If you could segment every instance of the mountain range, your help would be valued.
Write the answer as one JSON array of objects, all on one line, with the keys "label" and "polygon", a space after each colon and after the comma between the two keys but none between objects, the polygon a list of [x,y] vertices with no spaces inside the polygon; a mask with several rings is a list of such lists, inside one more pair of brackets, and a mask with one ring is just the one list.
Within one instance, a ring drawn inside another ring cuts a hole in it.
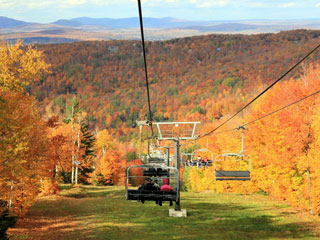
[{"label": "mountain range", "polygon": [[[15,41],[20,38],[26,43],[63,43],[86,40],[105,40],[140,39],[139,19],[137,17],[120,19],[104,18],[94,18],[84,17],[69,19],[60,19],[54,22],[46,24],[27,22],[0,16],[0,31],[2,39],[6,41]],[[269,33],[276,33],[284,30],[301,29],[320,29],[320,19],[308,20],[264,20],[232,21],[192,21],[177,19],[169,17],[163,18],[153,18],[145,17],[143,20],[145,31],[145,38],[148,40],[164,40],[176,38],[217,33],[246,34]]]}]

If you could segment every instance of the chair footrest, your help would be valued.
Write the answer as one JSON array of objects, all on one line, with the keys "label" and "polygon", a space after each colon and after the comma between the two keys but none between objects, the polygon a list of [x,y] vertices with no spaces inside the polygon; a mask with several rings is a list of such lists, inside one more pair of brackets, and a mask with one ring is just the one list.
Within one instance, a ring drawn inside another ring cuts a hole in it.
[{"label": "chair footrest", "polygon": [[250,178],[229,178],[231,177],[226,178],[216,177],[216,181],[232,180],[239,181],[249,181],[252,179]]}]

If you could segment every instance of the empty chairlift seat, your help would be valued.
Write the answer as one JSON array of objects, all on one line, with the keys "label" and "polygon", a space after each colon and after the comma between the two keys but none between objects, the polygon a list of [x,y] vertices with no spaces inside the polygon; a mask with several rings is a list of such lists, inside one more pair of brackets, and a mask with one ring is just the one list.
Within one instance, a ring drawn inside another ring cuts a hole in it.
[{"label": "empty chairlift seat", "polygon": [[[226,154],[218,155],[215,160],[215,177],[216,181],[230,180],[247,181],[251,180],[250,173],[251,166],[251,162],[248,156],[241,153],[239,154],[231,153]],[[232,170],[221,170],[221,166],[219,170],[218,169],[218,165],[223,163],[224,162],[235,162],[242,163],[242,168],[248,168],[245,170],[237,170],[237,168],[236,168]]]},{"label": "empty chairlift seat", "polygon": [[[238,130],[242,130],[242,138],[241,149],[239,153],[227,153],[219,155],[216,156],[214,164],[215,172],[215,177],[217,181],[226,180],[233,180],[244,181],[251,180],[250,176],[251,162],[249,156],[244,154],[244,134],[245,126],[240,126],[239,125]],[[228,162],[233,162],[238,164],[231,164],[228,167],[230,168],[231,165],[232,169],[232,170],[221,169],[225,167],[223,164]],[[232,168],[237,165],[234,169]],[[218,170],[218,165],[220,165]],[[247,169],[245,170],[242,169]]]},{"label": "empty chairlift seat", "polygon": [[250,180],[250,171],[220,171],[216,170],[215,173],[215,177],[217,181],[228,180],[232,180],[245,181]]}]

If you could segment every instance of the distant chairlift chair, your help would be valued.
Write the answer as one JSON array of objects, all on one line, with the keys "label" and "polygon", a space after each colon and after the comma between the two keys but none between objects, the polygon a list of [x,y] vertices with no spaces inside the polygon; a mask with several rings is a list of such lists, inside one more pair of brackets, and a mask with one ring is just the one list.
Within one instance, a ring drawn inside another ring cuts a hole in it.
[{"label": "distant chairlift chair", "polygon": [[205,152],[209,154],[210,155],[210,159],[208,159],[208,166],[212,166],[213,162],[213,152],[207,149],[197,149],[199,150],[195,150],[193,153],[193,159],[191,163],[192,163],[192,166],[197,166],[197,154],[201,152]]},{"label": "distant chairlift chair", "polygon": [[[244,132],[245,128],[242,126],[240,126],[239,129],[242,129],[242,142],[241,151],[238,153],[227,153],[219,155],[216,156],[214,165],[215,171],[215,179],[218,181],[227,180],[231,180],[246,181],[251,180],[250,175],[251,165],[251,161],[248,155],[244,155],[243,152],[244,152],[243,148],[244,144]],[[246,162],[248,170],[242,170],[235,171],[227,170],[229,171],[223,170],[217,170],[217,164],[219,164],[219,162],[225,162],[227,161],[236,161],[240,163],[241,162]]]},{"label": "distant chairlift chair", "polygon": [[210,155],[210,159],[208,159],[208,166],[212,166],[213,162],[213,152],[208,149],[208,135],[207,138],[207,147],[204,149],[199,149],[194,151],[192,155],[192,160],[191,162],[192,166],[197,166],[197,156],[199,153],[203,153],[204,152]]},{"label": "distant chairlift chair", "polygon": [[148,163],[151,164],[163,164],[165,163],[167,158],[166,154],[159,150],[156,150],[154,145],[149,143],[150,138],[149,140],[148,138],[148,146],[151,145],[151,151],[148,156],[147,159]]}]

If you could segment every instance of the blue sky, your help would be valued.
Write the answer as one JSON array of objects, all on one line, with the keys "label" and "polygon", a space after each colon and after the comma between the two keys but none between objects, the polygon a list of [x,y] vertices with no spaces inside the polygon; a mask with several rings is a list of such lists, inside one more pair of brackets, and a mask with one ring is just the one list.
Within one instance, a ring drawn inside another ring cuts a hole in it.
[{"label": "blue sky", "polygon": [[[320,19],[320,0],[242,0],[142,0],[143,14],[144,17],[172,17],[180,19],[193,20],[236,20],[259,19]],[[137,0],[0,0],[0,16],[4,16],[21,20],[32,22],[48,23],[61,19],[69,19],[84,16],[98,18],[121,18],[134,17],[138,16],[137,4]]]}]

